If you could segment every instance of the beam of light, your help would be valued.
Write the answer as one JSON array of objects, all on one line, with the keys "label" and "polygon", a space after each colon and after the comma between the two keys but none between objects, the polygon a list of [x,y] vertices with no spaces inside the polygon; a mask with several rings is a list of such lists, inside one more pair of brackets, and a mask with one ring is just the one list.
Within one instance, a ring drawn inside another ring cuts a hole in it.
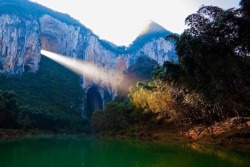
[{"label": "beam of light", "polygon": [[75,73],[81,76],[90,80],[92,80],[96,83],[98,83],[103,84],[107,86],[111,86],[113,88],[117,88],[122,81],[124,77],[124,75],[114,70],[110,70],[103,68],[99,67],[91,62],[89,62],[69,57],[43,50],[41,50],[41,54],[45,56],[62,65]]}]

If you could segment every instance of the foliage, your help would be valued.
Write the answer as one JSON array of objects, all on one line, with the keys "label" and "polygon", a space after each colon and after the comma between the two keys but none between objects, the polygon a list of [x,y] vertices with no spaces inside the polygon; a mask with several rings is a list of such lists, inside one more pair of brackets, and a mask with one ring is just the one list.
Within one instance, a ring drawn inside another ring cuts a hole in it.
[{"label": "foliage", "polygon": [[15,93],[10,91],[1,91],[0,89],[0,128],[16,128],[17,126],[18,108],[17,104],[16,97]]},{"label": "foliage", "polygon": [[136,86],[136,83],[139,81],[149,81],[152,79],[152,75],[151,74],[154,69],[155,66],[158,66],[158,63],[154,60],[148,57],[145,57],[141,56],[136,60],[135,64],[131,65],[128,69],[126,73],[125,77],[122,82],[119,86],[118,92],[118,96],[116,97],[116,101],[127,101],[128,88],[131,86]]},{"label": "foliage", "polygon": [[186,24],[190,26],[190,28],[184,31],[176,45],[176,49],[179,56],[179,62],[180,66],[185,73],[185,77],[184,81],[190,88],[202,91],[207,96],[210,98],[223,94],[231,96],[232,94],[236,94],[240,91],[241,92],[247,88],[246,86],[250,84],[249,76],[250,74],[248,70],[250,66],[249,61],[249,32],[247,27],[248,21],[243,18],[238,10],[229,9],[225,11],[217,7],[209,6],[204,6],[198,10],[198,12],[187,17]]},{"label": "foliage", "polygon": [[80,82],[80,78],[75,74],[45,57],[42,57],[39,69],[36,73],[25,73],[20,76],[0,76],[0,89],[5,90],[11,90],[15,91],[16,95],[16,99],[18,103],[18,117],[17,121],[20,128],[25,129],[35,128],[56,131],[65,131],[73,133],[75,131],[80,131],[83,127],[82,117],[81,114],[83,106],[84,92],[81,87]]},{"label": "foliage", "polygon": [[[204,6],[199,9],[197,13],[189,15],[186,19],[186,23],[189,27],[179,36],[172,34],[166,37],[166,40],[173,39],[176,41],[176,49],[178,56],[178,64],[169,61],[164,62],[163,66],[156,66],[153,72],[153,81],[149,82],[138,82],[136,87],[130,87],[129,92],[129,96],[130,102],[127,106],[129,110],[128,121],[130,127],[134,125],[147,125],[163,123],[171,123],[184,128],[189,128],[196,124],[202,124],[209,126],[214,123],[231,117],[240,116],[250,116],[250,54],[250,33],[249,0],[241,0],[241,9],[232,9],[224,10],[218,7],[212,6]],[[101,120],[106,120],[106,111],[101,111],[97,114]],[[106,126],[107,121],[103,122],[99,121],[99,127]],[[119,111],[114,106],[113,111]]]},{"label": "foliage", "polygon": [[241,0],[240,4],[241,6],[240,10],[244,18],[249,19],[250,15],[250,1],[248,0]]},{"label": "foliage", "polygon": [[[249,1],[241,1],[241,9],[232,9],[224,10],[218,7],[212,6],[204,6],[199,9],[197,13],[189,15],[186,19],[186,24],[190,27],[179,37],[172,35],[166,38],[177,38],[176,46],[176,50],[179,57],[179,64],[174,64],[166,61],[162,67],[157,67],[154,72],[154,78],[164,81],[170,84],[174,83],[185,89],[195,93],[188,96],[193,99],[193,104],[197,103],[195,108],[199,109],[202,113],[203,109],[210,113],[214,112],[219,113],[223,110],[223,114],[216,114],[220,115],[220,119],[224,119],[229,116],[249,115],[250,74],[249,39],[250,32],[249,31],[249,17],[247,17],[247,11],[250,9],[246,7]],[[198,101],[200,99],[205,102],[206,106]]]},{"label": "foliage", "polygon": [[[130,91],[129,98],[130,96],[131,105],[132,103],[134,107],[144,111],[145,114],[150,115],[157,121],[157,120],[165,118],[172,118],[176,117],[176,112],[173,112],[174,107],[175,109],[176,101],[171,97],[171,93],[168,85],[161,85],[158,83],[153,83],[155,84],[150,83],[148,84],[144,83],[144,84],[139,83],[136,85],[140,88],[136,91]],[[150,118],[146,119],[150,121]],[[146,115],[141,115],[144,116]]]},{"label": "foliage", "polygon": [[106,122],[107,124],[106,116],[103,110],[97,110],[92,114],[91,119],[91,123],[92,127],[95,132],[105,131],[107,128]]},{"label": "foliage", "polygon": [[130,78],[136,78],[142,81],[147,81],[151,80],[152,77],[151,74],[154,68],[154,67],[158,65],[157,61],[154,60],[148,57],[145,57],[141,56],[139,57],[138,57],[135,63],[128,68],[127,75]]},{"label": "foliage", "polygon": [[242,0],[240,9],[232,9],[224,10],[218,7],[212,6],[202,6],[197,13],[189,15],[185,21],[189,28],[184,31],[180,36],[173,34],[166,37],[166,40],[173,39],[176,41],[176,49],[178,56],[178,64],[168,61],[161,66],[156,66],[153,72],[153,81],[148,83],[146,82],[137,82],[137,88],[131,86],[129,95],[130,103],[130,107],[129,122],[132,126],[134,124],[169,123],[173,123],[182,127],[190,127],[194,124],[203,124],[208,126],[218,121],[237,116],[250,116],[250,54],[250,33],[249,0]]},{"label": "foliage", "polygon": [[182,69],[178,64],[168,61],[164,62],[164,63],[162,67],[160,66],[156,66],[153,72],[152,71],[153,79],[157,80],[157,79],[171,82],[172,81],[180,81],[181,79],[181,77],[183,73]]},{"label": "foliage", "polygon": [[127,106],[125,104],[117,102],[111,102],[106,104],[106,108],[102,111],[102,110],[95,111],[92,115],[91,120],[91,124],[95,132],[114,131],[116,131],[127,128],[129,124],[129,110]]}]

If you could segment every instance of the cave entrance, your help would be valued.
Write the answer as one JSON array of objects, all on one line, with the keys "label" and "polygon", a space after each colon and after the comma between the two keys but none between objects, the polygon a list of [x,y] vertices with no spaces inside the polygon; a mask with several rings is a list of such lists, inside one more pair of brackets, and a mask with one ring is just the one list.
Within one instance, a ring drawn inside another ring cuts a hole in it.
[{"label": "cave entrance", "polygon": [[94,111],[99,109],[103,109],[103,100],[99,92],[97,87],[95,86],[93,87],[92,87],[89,89],[88,90],[86,96],[87,107],[89,115],[91,115]]}]

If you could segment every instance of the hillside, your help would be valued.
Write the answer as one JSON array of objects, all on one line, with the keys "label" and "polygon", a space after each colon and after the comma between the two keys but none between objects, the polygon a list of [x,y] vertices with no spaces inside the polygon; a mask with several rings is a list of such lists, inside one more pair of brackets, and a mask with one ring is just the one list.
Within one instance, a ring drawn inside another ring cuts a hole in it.
[{"label": "hillside", "polygon": [[78,76],[67,69],[43,56],[41,59],[39,72],[34,73],[30,73],[26,72],[21,75],[13,76],[6,76],[0,75],[0,90],[13,90],[16,94],[18,105],[20,109],[18,121],[21,122],[29,117],[31,123],[24,128],[36,128],[49,130],[73,132],[78,130],[82,130],[82,118],[81,116],[83,108],[83,99],[84,93],[82,88],[81,88],[79,75]]}]

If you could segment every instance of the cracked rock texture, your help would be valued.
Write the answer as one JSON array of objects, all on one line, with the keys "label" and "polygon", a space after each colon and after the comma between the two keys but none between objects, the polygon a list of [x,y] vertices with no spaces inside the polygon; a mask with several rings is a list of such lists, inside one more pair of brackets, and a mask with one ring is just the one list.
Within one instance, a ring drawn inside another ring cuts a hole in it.
[{"label": "cracked rock texture", "polygon": [[[89,29],[74,19],[67,15],[56,12],[44,7],[25,0],[11,1],[5,1],[4,5],[9,3],[10,6],[1,7],[5,10],[0,11],[0,74],[11,75],[21,74],[26,71],[31,72],[35,72],[39,70],[40,54],[41,49],[53,52],[92,63],[97,67],[102,69],[103,74],[105,74],[105,80],[102,75],[97,73],[95,77],[86,78],[86,76],[82,76],[82,86],[87,91],[95,86],[96,90],[91,92],[98,92],[103,101],[101,105],[93,103],[93,106],[104,106],[106,102],[112,99],[116,96],[118,86],[122,81],[129,67],[135,63],[139,57],[147,57],[156,61],[161,65],[167,60],[177,62],[177,56],[175,52],[175,42],[171,40],[167,42],[164,38],[171,33],[156,23],[151,22],[133,42],[129,47],[119,46],[107,41],[102,40]],[[29,11],[24,7],[28,6]],[[22,10],[26,12],[22,14]]]}]

